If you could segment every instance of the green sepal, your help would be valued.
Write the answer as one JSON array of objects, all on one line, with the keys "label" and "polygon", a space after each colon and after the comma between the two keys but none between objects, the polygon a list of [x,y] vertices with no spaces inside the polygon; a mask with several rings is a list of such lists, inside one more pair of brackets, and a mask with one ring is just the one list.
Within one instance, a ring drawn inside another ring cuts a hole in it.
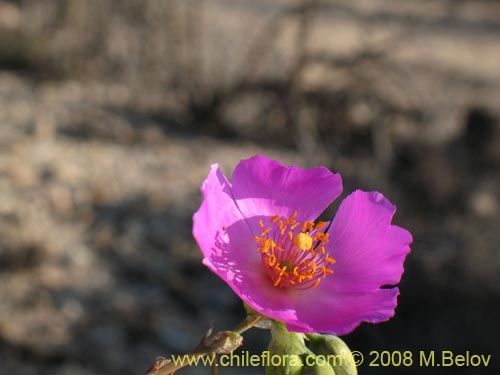
[{"label": "green sepal", "polygon": [[302,356],[302,361],[303,359],[304,366],[301,372],[301,375],[336,375],[332,367],[328,363],[324,361],[320,361],[318,357],[311,353]]},{"label": "green sepal", "polygon": [[267,366],[265,374],[268,375],[300,375],[303,367],[303,362],[301,355],[310,353],[305,345],[305,335],[301,333],[289,332],[283,323],[275,321],[273,321],[271,327],[271,332],[272,338],[268,348],[270,356],[280,356],[280,366]]},{"label": "green sepal", "polygon": [[336,375],[356,375],[358,374],[356,365],[351,351],[344,341],[338,337],[333,335],[307,334],[307,338],[309,339],[309,349],[317,355],[322,355],[328,358],[328,356],[335,356],[328,361],[334,370]]}]

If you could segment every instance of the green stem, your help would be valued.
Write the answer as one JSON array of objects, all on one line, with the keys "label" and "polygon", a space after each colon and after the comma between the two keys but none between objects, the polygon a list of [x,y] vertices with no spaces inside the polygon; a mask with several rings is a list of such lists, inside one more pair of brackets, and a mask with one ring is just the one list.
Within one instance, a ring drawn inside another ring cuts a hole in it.
[{"label": "green stem", "polygon": [[240,334],[244,333],[244,332],[253,327],[261,320],[263,319],[263,316],[259,315],[248,315],[244,321],[242,322],[232,330],[234,332]]}]

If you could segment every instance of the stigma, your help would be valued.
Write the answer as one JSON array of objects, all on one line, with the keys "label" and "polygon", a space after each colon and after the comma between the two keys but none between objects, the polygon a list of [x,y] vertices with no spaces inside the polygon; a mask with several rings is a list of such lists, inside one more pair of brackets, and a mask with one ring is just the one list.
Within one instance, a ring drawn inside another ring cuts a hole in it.
[{"label": "stigma", "polygon": [[328,224],[322,221],[315,223],[310,221],[300,222],[295,219],[299,212],[295,211],[292,215],[287,218],[277,215],[270,218],[267,224],[260,220],[259,225],[261,229],[260,235],[254,237],[261,256],[263,265],[274,286],[278,288],[284,288],[307,289],[316,287],[322,279],[333,273],[332,266],[335,262],[334,258],[330,257],[325,249],[325,245],[328,241],[329,234],[322,231]]}]

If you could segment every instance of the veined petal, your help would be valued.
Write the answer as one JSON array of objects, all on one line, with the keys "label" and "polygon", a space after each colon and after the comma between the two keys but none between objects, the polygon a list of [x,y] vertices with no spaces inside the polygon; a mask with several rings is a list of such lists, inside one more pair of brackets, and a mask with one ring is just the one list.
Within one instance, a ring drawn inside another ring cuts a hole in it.
[{"label": "veined petal", "polygon": [[[193,235],[200,247],[204,256],[204,263],[213,271],[226,281],[231,279],[231,269],[234,263],[242,262],[246,264],[251,260],[259,262],[259,257],[256,251],[248,251],[256,247],[252,239],[252,232],[238,208],[231,191],[231,185],[219,169],[217,164],[214,164],[202,186],[202,190],[204,197],[203,203],[193,217]],[[226,264],[222,267],[215,267],[213,263],[214,259],[223,257],[227,258]],[[231,244],[229,236],[228,228],[231,228]]]},{"label": "veined petal", "polygon": [[313,221],[342,193],[342,182],[339,174],[335,174],[323,167],[318,167],[310,169],[302,169],[296,166],[285,166],[278,162],[259,155],[240,162],[235,169],[233,175],[233,194],[243,215],[248,218],[258,215],[263,216],[269,216],[280,215],[287,218],[297,210],[297,221]]},{"label": "veined petal", "polygon": [[333,267],[334,272],[331,277],[325,278],[314,290],[293,299],[298,322],[288,322],[289,329],[302,332],[320,332],[340,335],[349,333],[362,322],[377,323],[391,318],[397,305],[398,288],[379,288],[383,286],[392,285],[399,283],[403,270],[403,261],[410,250],[409,245],[412,240],[411,234],[402,228],[390,224],[396,208],[382,194],[375,192],[363,192],[358,190],[351,194],[342,202],[329,230],[330,242],[325,246],[336,261]]},{"label": "veined petal", "polygon": [[287,294],[275,288],[263,269],[261,258],[251,232],[248,220],[243,217],[232,195],[231,185],[219,169],[217,164],[214,164],[202,186],[204,200],[199,210],[193,216],[193,235],[200,247],[204,256],[203,263],[226,282],[240,298],[262,314],[286,321],[295,317],[295,312],[289,308],[291,304]]},{"label": "veined petal", "polygon": [[333,282],[344,291],[361,292],[371,293],[381,286],[388,285],[394,285],[398,283],[404,270],[403,263],[410,250],[409,246],[412,241],[412,237],[408,230],[390,224],[396,209],[383,195],[377,192],[365,192],[358,190],[348,196],[341,204],[329,230],[330,238],[327,248],[332,256],[336,259]]},{"label": "veined petal", "polygon": [[297,318],[296,322],[287,322],[287,329],[298,332],[317,332],[342,335],[352,332],[361,322],[375,323],[385,321],[393,316],[397,304],[398,288],[380,289],[367,293],[355,293],[342,291],[341,287],[327,288],[317,288],[306,295],[300,297],[296,295],[297,299],[294,304]]},{"label": "veined petal", "polygon": [[244,267],[238,262],[232,269],[234,273],[233,277],[227,283],[240,298],[260,314],[282,321],[296,320],[296,313],[288,294],[285,291],[275,288],[267,275],[263,272],[262,267],[257,268],[251,267]]}]

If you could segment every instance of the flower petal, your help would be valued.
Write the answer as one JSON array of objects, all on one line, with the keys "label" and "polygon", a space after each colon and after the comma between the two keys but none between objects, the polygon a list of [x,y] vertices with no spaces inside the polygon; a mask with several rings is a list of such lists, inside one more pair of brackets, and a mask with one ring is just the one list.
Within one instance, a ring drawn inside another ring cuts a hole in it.
[{"label": "flower petal", "polygon": [[271,281],[261,266],[259,268],[239,267],[242,264],[238,262],[232,269],[234,273],[234,277],[228,283],[233,290],[241,299],[255,310],[265,316],[282,321],[294,321],[297,319],[295,310],[287,292],[279,289],[273,286]]},{"label": "flower petal", "polygon": [[294,303],[297,315],[297,322],[288,322],[289,329],[302,332],[320,332],[340,335],[349,333],[363,321],[374,323],[384,321],[393,316],[397,302],[398,288],[390,288],[380,289],[381,286],[393,285],[399,283],[403,270],[403,262],[410,250],[409,245],[412,241],[411,233],[402,228],[390,224],[396,208],[382,194],[375,192],[368,193],[357,190],[342,202],[329,230],[330,240],[326,247],[331,256],[335,258],[334,273],[321,281],[317,288],[306,291],[302,296],[294,295]]},{"label": "flower petal", "polygon": [[203,263],[226,282],[235,292],[242,299],[260,313],[281,320],[287,320],[294,319],[295,315],[287,294],[273,287],[272,282],[266,274],[249,225],[258,225],[249,220],[244,218],[238,208],[232,194],[231,185],[219,169],[215,163],[202,186],[204,200],[200,208],[193,216],[193,235],[200,247],[204,256]]},{"label": "flower petal", "polygon": [[384,285],[394,285],[398,283],[404,270],[403,263],[406,256],[410,251],[409,245],[412,241],[412,237],[408,230],[390,224],[396,209],[383,195],[377,192],[365,192],[358,190],[349,195],[341,204],[329,230],[330,241],[327,245],[327,250],[336,260],[332,277],[328,279],[343,291],[362,292],[371,292]]},{"label": "flower petal", "polygon": [[287,217],[298,211],[297,221],[314,221],[326,209],[331,202],[339,196],[342,190],[342,182],[339,174],[335,174],[323,167],[318,167],[310,169],[302,169],[296,166],[285,166],[264,156],[259,155],[240,162],[235,169],[233,175],[233,194],[243,215],[248,218],[258,215],[263,216],[281,215]]},{"label": "flower petal", "polygon": [[[209,173],[201,188],[204,198],[203,202],[193,217],[193,235],[201,249],[204,256],[204,263],[213,271],[227,282],[230,273],[231,263],[226,264],[222,267],[215,267],[212,263],[212,258],[224,256],[228,257],[227,261],[239,262],[260,261],[258,252],[242,251],[247,249],[250,244],[255,248],[255,244],[251,230],[241,214],[232,195],[231,185],[219,169],[218,164],[213,164]],[[231,243],[229,246],[229,235],[227,231],[231,227]]]},{"label": "flower petal", "polygon": [[339,335],[343,335],[349,333],[357,327],[362,321],[373,323],[381,322],[387,320],[393,316],[396,305],[399,292],[398,288],[383,289],[379,289],[370,293],[346,293],[336,287],[329,290],[327,294],[324,288],[318,287],[306,295],[300,297],[296,295],[297,299],[295,302],[297,321],[288,323],[287,326],[289,330],[300,332],[318,332]]}]

